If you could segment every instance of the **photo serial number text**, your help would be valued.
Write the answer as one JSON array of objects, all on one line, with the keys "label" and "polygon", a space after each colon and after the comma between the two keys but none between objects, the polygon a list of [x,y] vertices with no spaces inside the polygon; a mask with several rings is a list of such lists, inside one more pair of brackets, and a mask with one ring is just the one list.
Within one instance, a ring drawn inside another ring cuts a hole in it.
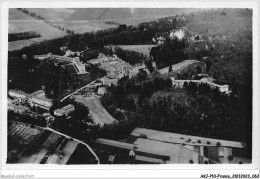
[{"label": "photo serial number text", "polygon": [[259,178],[259,174],[237,174],[229,175],[213,174],[203,174],[202,173],[201,178]]}]

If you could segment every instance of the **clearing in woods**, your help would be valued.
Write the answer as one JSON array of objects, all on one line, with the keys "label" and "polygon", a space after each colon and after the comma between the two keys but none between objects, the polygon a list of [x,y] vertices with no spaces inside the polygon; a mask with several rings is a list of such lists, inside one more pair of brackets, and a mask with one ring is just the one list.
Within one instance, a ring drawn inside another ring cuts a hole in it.
[{"label": "clearing in woods", "polygon": [[122,48],[123,50],[134,51],[141,53],[146,56],[148,57],[151,49],[152,47],[156,47],[156,45],[115,45],[118,47]]},{"label": "clearing in woods", "polygon": [[101,104],[99,100],[95,97],[93,96],[89,97],[85,97],[81,96],[77,95],[79,96],[76,96],[76,101],[82,103],[89,108],[89,112],[91,115],[94,122],[94,123],[103,125],[104,124],[110,124],[116,121],[106,110]]}]

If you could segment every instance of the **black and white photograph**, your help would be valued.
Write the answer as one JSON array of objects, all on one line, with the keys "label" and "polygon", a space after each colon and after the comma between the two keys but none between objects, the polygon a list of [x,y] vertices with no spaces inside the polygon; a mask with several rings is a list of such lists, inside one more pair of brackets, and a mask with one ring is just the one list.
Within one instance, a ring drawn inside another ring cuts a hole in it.
[{"label": "black and white photograph", "polygon": [[[259,141],[254,142],[254,132],[259,133],[259,122],[255,123],[253,114],[255,95],[253,68],[256,60],[253,51],[253,19],[254,9],[246,7],[170,7],[138,7],[127,6],[118,7],[64,6],[58,5],[51,7],[43,7],[19,6],[8,8],[6,39],[8,37],[5,66],[0,67],[6,69],[6,81],[0,82],[8,87],[4,94],[0,93],[6,102],[5,111],[1,110],[5,115],[6,133],[4,137],[6,141],[5,158],[0,159],[7,165],[16,166],[34,166],[38,169],[47,166],[130,166],[180,166],[217,167],[221,165],[239,167],[251,165],[255,159],[259,160],[258,155],[254,155],[253,148]],[[258,127],[255,131],[254,124]]]}]

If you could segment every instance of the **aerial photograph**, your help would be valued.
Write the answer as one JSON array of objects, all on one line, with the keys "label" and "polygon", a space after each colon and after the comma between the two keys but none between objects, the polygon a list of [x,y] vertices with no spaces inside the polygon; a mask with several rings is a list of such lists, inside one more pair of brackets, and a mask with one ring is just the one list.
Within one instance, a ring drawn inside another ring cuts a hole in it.
[{"label": "aerial photograph", "polygon": [[253,10],[249,8],[26,8],[9,8],[8,17],[8,58],[7,77],[7,117],[7,153],[6,164],[37,164],[76,165],[163,164],[187,164],[191,165],[232,164],[242,165],[252,163],[252,130],[253,126],[252,103],[253,34],[252,28]]}]

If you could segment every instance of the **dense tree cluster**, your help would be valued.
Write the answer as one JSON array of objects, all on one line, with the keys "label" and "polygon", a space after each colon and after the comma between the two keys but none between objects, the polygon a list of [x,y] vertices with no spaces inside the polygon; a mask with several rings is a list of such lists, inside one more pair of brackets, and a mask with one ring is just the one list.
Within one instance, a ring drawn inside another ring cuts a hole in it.
[{"label": "dense tree cluster", "polygon": [[131,65],[135,65],[136,64],[141,63],[146,60],[146,57],[141,53],[133,51],[123,50],[123,49],[119,47],[115,47],[115,54],[121,59],[131,64]]},{"label": "dense tree cluster", "polygon": [[[115,105],[116,106],[120,106],[121,109],[127,109],[133,111],[135,111],[139,106],[140,108],[145,98],[149,98],[154,92],[164,89],[168,89],[172,87],[172,81],[169,79],[158,78],[150,79],[145,80],[147,79],[145,72],[141,72],[135,77],[130,79],[129,80],[127,76],[119,80],[117,87],[113,85],[107,88],[107,92],[102,98],[102,104],[105,106]],[[138,104],[131,98],[131,94],[139,95],[138,96]]]},{"label": "dense tree cluster", "polygon": [[[56,117],[56,122],[55,120],[54,128],[72,136],[79,139],[84,139],[83,132],[91,126],[93,125],[93,121],[90,115],[89,114],[89,108],[82,103],[78,102],[74,99],[70,99],[66,101],[68,102],[63,102],[63,105],[67,103],[67,104],[71,104],[75,107],[75,111],[68,117],[64,116]],[[61,105],[60,102],[59,105]]]},{"label": "dense tree cluster", "polygon": [[22,40],[26,39],[35,38],[41,37],[41,35],[33,31],[31,31],[27,32],[15,33],[8,34],[8,42]]},{"label": "dense tree cluster", "polygon": [[99,55],[99,51],[94,49],[88,49],[90,50],[85,50],[81,55],[80,59],[84,62],[87,63],[88,60],[89,62],[89,60],[97,58]]},{"label": "dense tree cluster", "polygon": [[33,125],[42,126],[40,127],[45,127],[47,123],[46,122],[45,118],[41,115],[33,112],[29,113],[25,113],[21,114],[15,113],[12,111],[8,111],[8,120],[14,120],[27,123]]},{"label": "dense tree cluster", "polygon": [[134,65],[142,63],[147,60],[147,58],[144,54],[134,51],[125,50],[121,48],[116,46],[116,47],[107,46],[103,48],[102,52],[107,56],[112,56],[114,53],[118,57],[124,61],[130,63],[128,64]]},{"label": "dense tree cluster", "polygon": [[163,45],[155,47],[152,48],[150,52],[150,56],[152,56],[154,61],[156,62],[158,68],[160,69],[180,62],[186,59],[187,59],[187,57],[184,51],[184,50],[187,46],[187,44],[186,39],[178,40],[180,39],[176,38],[171,39],[167,37]]}]

